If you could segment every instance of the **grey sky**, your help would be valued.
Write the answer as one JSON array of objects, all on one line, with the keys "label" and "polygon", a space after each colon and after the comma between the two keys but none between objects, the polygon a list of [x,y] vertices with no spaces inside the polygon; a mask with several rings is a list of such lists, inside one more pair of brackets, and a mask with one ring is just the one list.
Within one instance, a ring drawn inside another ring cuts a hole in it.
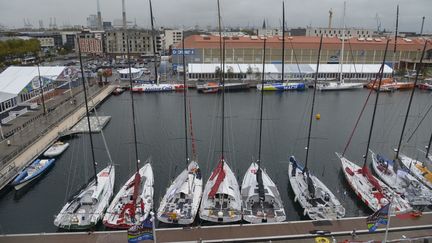
[{"label": "grey sky", "polygon": [[[396,11],[396,4],[400,4],[400,19],[399,26],[401,31],[420,31],[422,15],[426,17],[424,33],[432,33],[432,0],[353,0],[347,1],[346,26],[359,27],[376,29],[376,13],[381,18],[382,27],[394,31]],[[9,0],[0,0],[0,24],[10,27],[23,27],[23,18],[28,18],[33,25],[38,27],[38,22],[41,18],[47,28],[51,17],[56,17],[58,27],[65,23],[85,25],[87,16],[96,13],[96,0]],[[192,26],[197,25],[204,27],[208,25],[215,26],[217,22],[217,15],[216,0],[153,0],[152,4],[157,26],[173,27]],[[273,27],[279,26],[281,22],[281,0],[221,0],[222,19],[225,26],[260,26],[264,18],[268,20],[269,25]],[[286,0],[286,19],[288,27],[304,27],[308,25],[323,27],[327,26],[329,9],[333,8],[333,27],[341,26],[343,7],[343,0]],[[135,20],[139,26],[149,27],[149,9],[148,0],[126,0],[127,17],[130,22]],[[102,16],[104,21],[113,21],[113,19],[121,19],[121,0],[100,0]]]}]

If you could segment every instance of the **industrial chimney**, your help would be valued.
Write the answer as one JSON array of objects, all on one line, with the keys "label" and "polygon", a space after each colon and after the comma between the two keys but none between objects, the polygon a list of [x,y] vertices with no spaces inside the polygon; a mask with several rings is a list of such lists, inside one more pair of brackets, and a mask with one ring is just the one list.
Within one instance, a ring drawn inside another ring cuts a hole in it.
[{"label": "industrial chimney", "polygon": [[126,30],[127,26],[126,17],[125,4],[125,0],[122,0],[122,14],[123,24],[123,28],[125,28]]},{"label": "industrial chimney", "polygon": [[331,29],[332,19],[333,12],[331,8],[329,11],[328,29]]},{"label": "industrial chimney", "polygon": [[100,5],[99,0],[97,0],[97,21],[98,29],[101,30],[103,29],[102,20],[100,8]]}]

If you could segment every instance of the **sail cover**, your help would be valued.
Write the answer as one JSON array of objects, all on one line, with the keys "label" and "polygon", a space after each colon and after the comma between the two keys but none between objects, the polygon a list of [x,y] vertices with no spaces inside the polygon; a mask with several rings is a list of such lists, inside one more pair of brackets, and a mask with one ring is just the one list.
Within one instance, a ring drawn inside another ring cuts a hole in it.
[{"label": "sail cover", "polygon": [[382,189],[379,183],[371,173],[367,166],[365,164],[361,170],[363,175],[367,177],[368,180],[377,190],[381,192],[382,190]]},{"label": "sail cover", "polygon": [[264,201],[265,199],[265,194],[263,182],[262,175],[262,169],[260,168],[259,167],[256,173],[256,175],[258,186],[258,192],[260,200]]},{"label": "sail cover", "polygon": [[223,181],[225,177],[225,172],[223,168],[223,161],[221,160],[218,165],[213,172],[209,180],[214,180],[216,176],[216,180],[208,196],[210,198],[214,198],[215,195],[218,190],[220,185]]}]

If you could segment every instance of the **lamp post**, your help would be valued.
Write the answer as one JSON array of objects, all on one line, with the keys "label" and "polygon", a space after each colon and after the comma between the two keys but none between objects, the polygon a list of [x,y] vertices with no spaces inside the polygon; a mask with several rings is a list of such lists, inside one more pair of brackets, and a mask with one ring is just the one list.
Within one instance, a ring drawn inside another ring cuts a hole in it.
[{"label": "lamp post", "polygon": [[42,103],[43,109],[43,114],[46,115],[46,109],[44,100],[43,85],[41,78],[40,71],[40,66],[39,68],[40,62],[40,58],[37,63],[38,75],[39,83],[41,94]]}]

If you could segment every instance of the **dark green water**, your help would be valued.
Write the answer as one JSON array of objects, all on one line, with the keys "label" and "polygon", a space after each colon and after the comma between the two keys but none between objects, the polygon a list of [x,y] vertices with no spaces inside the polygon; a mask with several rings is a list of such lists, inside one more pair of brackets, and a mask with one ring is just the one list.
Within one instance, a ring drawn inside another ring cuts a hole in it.
[{"label": "dark green water", "polygon": [[[54,215],[58,213],[66,201],[91,175],[91,157],[88,135],[81,135],[68,141],[72,145],[58,160],[50,172],[23,192],[17,194],[12,190],[5,191],[0,198],[0,233],[54,232],[58,230],[53,224]],[[368,94],[367,89],[348,92],[339,92],[317,93],[315,113],[321,113],[321,120],[314,120],[311,141],[309,167],[338,197],[346,208],[346,217],[366,215],[372,213],[367,207],[359,202],[348,186],[341,172],[340,163],[334,152],[342,152],[362,106]],[[265,93],[264,106],[262,161],[269,174],[278,186],[284,202],[288,220],[303,220],[301,208],[293,202],[293,195],[288,183],[287,167],[288,156],[295,155],[300,161],[304,160],[310,106],[313,91],[302,92]],[[170,181],[185,167],[184,154],[183,93],[135,94],[139,158],[144,162],[148,157],[152,158],[155,177],[155,205],[156,209]],[[244,174],[250,163],[258,157],[259,93],[254,90],[244,92],[230,93],[226,94],[226,158],[241,183]],[[108,98],[99,109],[98,114],[113,116],[104,131],[111,154],[116,165],[116,191],[133,173],[134,150],[132,134],[130,99],[129,92]],[[205,181],[220,157],[220,139],[221,131],[220,94],[199,94],[191,89],[190,95],[198,158]],[[388,156],[393,155],[392,149],[397,145],[410,92],[381,93],[371,148]],[[361,165],[366,145],[374,99],[373,95],[347,152],[347,157]],[[432,115],[429,114],[409,144],[403,147],[403,151],[413,156],[422,156],[418,149],[423,149],[432,131]],[[424,112],[432,102],[432,93],[416,91],[406,134],[410,134]],[[101,134],[94,135],[96,147],[95,153],[99,168],[106,166],[108,158],[101,139]]]}]

